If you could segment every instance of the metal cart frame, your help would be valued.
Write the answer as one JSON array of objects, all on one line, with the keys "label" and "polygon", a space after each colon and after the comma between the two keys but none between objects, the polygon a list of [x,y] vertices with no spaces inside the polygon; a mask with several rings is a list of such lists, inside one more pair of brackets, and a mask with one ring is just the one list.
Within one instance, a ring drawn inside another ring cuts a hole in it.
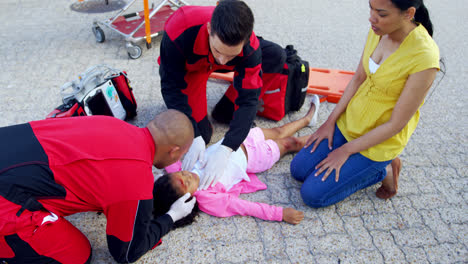
[{"label": "metal cart frame", "polygon": [[[148,6],[148,0],[143,0],[144,4],[144,14],[142,17],[140,12],[136,12],[124,15],[122,15],[128,8],[134,4],[136,0],[131,0],[113,17],[103,21],[93,20],[92,30],[98,43],[101,43],[105,41],[105,35],[101,27],[105,27],[123,36],[126,42],[125,46],[129,57],[133,59],[138,59],[142,54],[142,49],[137,43],[145,39],[147,48],[151,49],[151,38],[157,36],[163,31],[165,22],[170,15],[178,8],[184,5],[188,5],[188,3],[183,0],[162,0],[155,8],[153,2],[151,11]],[[143,29],[143,24],[146,27]]]}]

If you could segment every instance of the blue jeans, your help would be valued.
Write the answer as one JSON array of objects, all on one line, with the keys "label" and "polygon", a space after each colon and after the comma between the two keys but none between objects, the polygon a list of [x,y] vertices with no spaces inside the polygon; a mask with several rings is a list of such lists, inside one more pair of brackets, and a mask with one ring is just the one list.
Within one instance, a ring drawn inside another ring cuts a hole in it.
[{"label": "blue jeans", "polygon": [[326,170],[316,177],[314,175],[316,171],[315,166],[328,156],[329,152],[344,145],[347,141],[342,134],[336,125],[333,137],[332,150],[328,149],[328,140],[324,139],[313,153],[309,153],[314,144],[300,151],[291,162],[290,169],[292,176],[297,180],[303,182],[301,189],[301,195],[305,204],[315,208],[328,206],[341,201],[355,192],[381,181],[386,177],[386,166],[392,161],[377,162],[369,159],[359,153],[351,155],[343,165],[340,170],[339,181],[335,183],[335,169],[323,183],[321,178],[325,175]]}]

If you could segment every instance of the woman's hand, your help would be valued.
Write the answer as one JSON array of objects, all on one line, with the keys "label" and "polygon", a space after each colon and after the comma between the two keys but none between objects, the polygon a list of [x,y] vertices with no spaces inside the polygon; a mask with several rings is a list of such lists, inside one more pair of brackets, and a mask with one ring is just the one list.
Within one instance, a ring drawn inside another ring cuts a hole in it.
[{"label": "woman's hand", "polygon": [[309,147],[313,142],[315,144],[314,145],[311,150],[311,153],[315,150],[322,140],[327,139],[328,139],[328,144],[330,151],[332,148],[333,137],[335,126],[335,122],[331,122],[329,118],[325,123],[321,125],[319,129],[308,138],[304,147],[305,148]]},{"label": "woman's hand", "polygon": [[314,176],[319,176],[322,172],[326,170],[326,172],[323,177],[321,181],[325,181],[328,177],[335,169],[336,173],[335,180],[338,183],[340,170],[343,164],[344,164],[351,154],[351,153],[347,151],[345,145],[341,147],[336,149],[328,154],[328,156],[318,164],[315,168],[317,171]]}]

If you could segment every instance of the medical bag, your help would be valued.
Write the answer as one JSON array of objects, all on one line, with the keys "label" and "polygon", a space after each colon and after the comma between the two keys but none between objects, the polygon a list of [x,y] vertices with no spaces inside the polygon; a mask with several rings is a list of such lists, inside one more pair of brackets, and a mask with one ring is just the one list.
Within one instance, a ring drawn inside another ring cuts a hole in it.
[{"label": "medical bag", "polygon": [[63,104],[48,114],[46,118],[55,118],[76,116],[103,115],[112,116],[122,120],[133,118],[137,115],[137,104],[129,81],[125,72],[114,69],[106,65],[97,65],[88,69],[83,73],[78,75],[77,79],[71,82],[64,84],[61,88],[61,93]]},{"label": "medical bag", "polygon": [[[292,45],[288,45],[285,49],[281,49],[282,55],[268,56],[263,55],[262,67],[263,71],[263,88],[260,97],[257,111],[257,115],[278,121],[282,119],[287,112],[294,111],[298,111],[302,106],[305,100],[307,90],[309,75],[309,63],[298,56],[296,51]],[[268,61],[268,58],[276,58],[277,61]],[[263,53],[268,52],[265,48],[261,48]],[[274,53],[279,49],[271,49]]]}]

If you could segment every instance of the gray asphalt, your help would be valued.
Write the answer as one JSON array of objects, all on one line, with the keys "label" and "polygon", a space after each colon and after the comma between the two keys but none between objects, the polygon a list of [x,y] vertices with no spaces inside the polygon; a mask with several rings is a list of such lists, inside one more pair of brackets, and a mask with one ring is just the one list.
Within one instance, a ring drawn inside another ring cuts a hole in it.
[{"label": "gray asphalt", "polygon": [[[268,172],[259,174],[259,178],[268,185],[268,190],[241,196],[249,200],[291,207],[304,211],[306,219],[297,226],[275,222],[268,222],[248,217],[217,218],[202,214],[193,226],[174,231],[164,237],[162,245],[143,256],[137,263],[468,263],[468,240],[467,127],[468,121],[466,83],[468,79],[467,61],[468,31],[464,29],[468,21],[463,0],[440,1],[426,0],[435,28],[434,38],[438,44],[446,66],[446,73],[442,81],[440,73],[422,109],[419,126],[401,157],[403,164],[398,195],[391,200],[383,201],[375,197],[376,185],[360,191],[338,204],[322,209],[312,209],[305,206],[299,195],[300,184],[291,178],[288,167],[293,155],[286,156]],[[109,18],[114,13],[88,14],[73,12],[69,7],[74,1],[61,1],[1,0],[0,8],[0,126],[42,119],[61,102],[58,88],[91,66],[102,63],[127,71],[133,86],[138,104],[138,116],[132,123],[142,127],[156,114],[166,109],[161,96],[157,62],[160,37],[154,38],[152,50],[143,49],[143,56],[137,60],[128,59],[122,36],[105,28],[106,39],[105,43],[97,43],[91,30],[92,20]],[[291,1],[269,0],[249,0],[256,19],[255,30],[257,34],[282,45],[294,44],[303,58],[309,61],[312,67],[355,70],[363,48],[368,28],[368,1],[345,0],[337,1],[303,0]],[[81,213],[67,218],[82,230],[93,246],[93,263],[115,263],[107,250],[105,232],[106,218],[93,213]],[[228,86],[221,82],[208,82],[208,94],[210,111]],[[303,107],[299,112],[290,114],[278,123],[260,118],[255,121],[259,126],[272,127],[294,120],[305,114],[307,107]],[[325,120],[335,104],[324,103],[320,109],[319,124]],[[216,123],[214,140],[221,138],[227,127]],[[215,0],[205,1],[188,1],[192,4],[215,5]],[[317,127],[302,129],[298,135],[308,135]],[[142,2],[134,5],[135,11],[142,11]]]}]

